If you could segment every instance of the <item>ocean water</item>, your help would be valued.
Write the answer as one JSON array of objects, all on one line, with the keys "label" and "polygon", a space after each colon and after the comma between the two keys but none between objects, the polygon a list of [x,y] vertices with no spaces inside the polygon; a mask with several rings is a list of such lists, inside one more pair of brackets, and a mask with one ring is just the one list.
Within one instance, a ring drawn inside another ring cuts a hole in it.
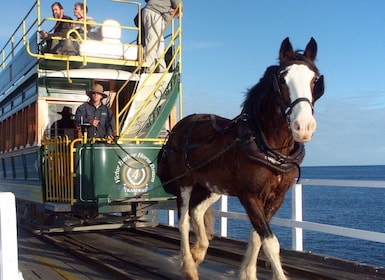
[{"label": "ocean water", "polygon": [[[385,189],[374,188],[346,187],[312,186],[303,185],[303,220],[306,221],[385,233]],[[339,236],[304,230],[303,235],[304,250],[319,254],[336,257],[373,265],[385,267],[385,243],[374,242]],[[385,181],[385,166],[335,166],[333,167],[302,167],[301,178],[306,179],[335,179],[358,180],[374,180]],[[244,221],[228,220],[228,236],[238,239],[248,240],[251,227],[249,222]],[[278,238],[282,248],[291,248],[292,238],[291,229],[284,227],[272,225],[272,229]],[[285,200],[275,217],[286,218],[291,218],[291,191],[286,194]],[[229,211],[240,212],[245,212],[236,197],[229,197]]]},{"label": "ocean water", "polygon": [[[303,185],[303,220],[306,221],[385,233],[385,189],[376,188],[309,186]],[[381,267],[385,267],[385,243],[374,242],[339,236],[304,230],[303,235],[304,251],[309,251],[318,254],[340,258]],[[385,165],[379,166],[349,166],[301,167],[301,179],[332,179],[355,180],[374,180],[385,181]],[[228,237],[248,241],[251,229],[251,225],[248,221],[228,220]],[[273,230],[280,242],[281,248],[291,249],[292,235],[290,228],[272,225]],[[291,218],[291,190],[286,195],[285,200],[275,217],[286,218]],[[229,197],[228,207],[229,211],[245,213],[237,198]],[[160,216],[160,222],[166,223],[165,215]],[[220,232],[217,218],[216,233]],[[213,206],[218,209],[218,204]]]}]

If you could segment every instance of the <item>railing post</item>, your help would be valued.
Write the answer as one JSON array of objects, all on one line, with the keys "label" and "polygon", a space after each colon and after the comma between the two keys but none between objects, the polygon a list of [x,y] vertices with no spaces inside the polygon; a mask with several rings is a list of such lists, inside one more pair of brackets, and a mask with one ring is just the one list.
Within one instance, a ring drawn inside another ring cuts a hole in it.
[{"label": "railing post", "polygon": [[[302,221],[303,217],[302,212],[303,205],[302,204],[302,184],[297,184],[296,182],[292,188],[292,219],[295,221]],[[292,230],[292,248],[297,251],[303,251],[303,228],[293,227]]]},{"label": "railing post", "polygon": [[169,226],[173,226],[174,228],[175,224],[174,213],[176,211],[172,210],[168,210],[168,224]]},{"label": "railing post", "polygon": [[[227,237],[227,217],[220,216],[220,236],[225,237]],[[227,212],[228,210],[228,196],[224,195],[221,195],[220,204],[220,211],[223,212]]]},{"label": "railing post", "polygon": [[18,259],[17,236],[16,215],[15,198],[14,194],[9,192],[2,192],[0,195],[0,266],[0,280],[15,279],[23,279],[18,269]]}]

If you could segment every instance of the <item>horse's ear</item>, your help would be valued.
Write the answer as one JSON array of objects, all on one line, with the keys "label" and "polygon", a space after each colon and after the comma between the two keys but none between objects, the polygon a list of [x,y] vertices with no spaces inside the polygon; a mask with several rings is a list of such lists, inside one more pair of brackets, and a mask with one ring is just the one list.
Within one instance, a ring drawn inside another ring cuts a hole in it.
[{"label": "horse's ear", "polygon": [[317,53],[317,44],[314,38],[312,37],[306,47],[304,55],[311,60],[314,61],[316,57]]},{"label": "horse's ear", "polygon": [[294,53],[292,45],[290,42],[288,37],[284,39],[281,45],[279,56],[280,62],[283,62],[290,61],[293,59],[294,55]]}]

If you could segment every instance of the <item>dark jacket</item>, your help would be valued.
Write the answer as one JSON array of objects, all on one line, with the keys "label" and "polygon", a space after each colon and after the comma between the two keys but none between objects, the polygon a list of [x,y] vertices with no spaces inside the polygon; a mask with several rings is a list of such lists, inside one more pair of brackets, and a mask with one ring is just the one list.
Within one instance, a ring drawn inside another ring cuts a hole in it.
[{"label": "dark jacket", "polygon": [[[88,137],[91,138],[103,138],[109,135],[114,136],[115,122],[111,109],[107,106],[103,104],[97,108],[93,105],[92,100],[79,106],[76,111],[75,118],[75,123],[82,126],[82,132],[87,131]],[[98,127],[90,126],[81,124],[88,124],[93,119],[98,119],[100,122]]]},{"label": "dark jacket", "polygon": [[[48,38],[51,39],[53,38],[51,37],[59,37],[66,38],[68,31],[72,29],[72,23],[68,22],[57,21],[53,29],[53,33],[48,34]],[[62,19],[65,20],[72,20],[72,18],[68,16],[64,15]]]}]

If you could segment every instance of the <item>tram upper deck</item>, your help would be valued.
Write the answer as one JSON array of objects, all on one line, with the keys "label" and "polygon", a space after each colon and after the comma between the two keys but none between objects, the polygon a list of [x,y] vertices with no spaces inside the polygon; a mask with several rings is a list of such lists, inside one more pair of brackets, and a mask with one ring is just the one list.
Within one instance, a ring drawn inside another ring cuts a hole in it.
[{"label": "tram upper deck", "polygon": [[[160,73],[156,72],[157,64],[150,70],[144,51],[140,15],[141,3],[124,0],[100,0],[90,6],[90,14],[95,20],[94,32],[100,37],[89,36],[86,19],[82,22],[68,19],[59,20],[41,15],[50,13],[52,3],[47,0],[36,0],[1,50],[0,85],[0,191],[13,191],[20,204],[19,208],[33,213],[35,204],[49,211],[75,213],[82,215],[116,212],[140,214],[138,206],[130,203],[168,200],[170,196],[164,192],[156,175],[156,158],[164,139],[164,132],[172,126],[182,114],[181,85],[181,51],[182,19],[171,16],[160,39],[165,38],[164,51],[160,58],[166,61],[166,70]],[[65,111],[73,116],[79,106],[88,100],[87,92],[96,84],[101,84],[107,97],[102,101],[111,108],[115,122],[114,140],[88,138],[86,133],[82,134],[81,127],[73,122],[63,129],[58,127]],[[51,37],[59,42],[60,49],[46,49],[39,32],[52,29],[57,21],[68,22],[73,27],[62,37]],[[74,28],[75,24],[83,24],[84,34]],[[138,26],[134,24],[134,16],[139,15]],[[71,9],[68,5],[65,9],[67,16]],[[94,6],[98,6],[98,13],[92,12]],[[88,4],[84,1],[85,11]]]},{"label": "tram upper deck", "polygon": [[[51,17],[44,17],[40,15],[50,13],[51,2],[43,0],[36,0],[9,39],[1,50],[0,85],[0,119],[1,131],[10,131],[10,134],[1,133],[0,151],[4,152],[28,146],[39,145],[43,139],[53,137],[52,124],[59,119],[58,113],[68,106],[74,112],[79,105],[87,100],[86,92],[96,83],[102,84],[109,97],[106,101],[113,111],[116,121],[116,134],[121,142],[141,138],[157,138],[164,128],[176,122],[175,103],[181,92],[180,74],[181,70],[181,19],[171,18],[165,30],[165,48],[162,57],[166,60],[167,70],[163,73],[155,73],[154,69],[148,69],[143,48],[142,28],[140,19],[141,3],[122,0],[114,1],[108,0],[98,2],[98,8],[103,10],[103,15],[99,21],[90,7],[90,13],[96,21],[93,33],[99,35],[91,37],[88,31],[81,33],[73,27],[65,37],[53,37],[62,45],[57,51],[51,52],[44,49],[44,42],[40,38],[39,31],[51,29],[57,21],[67,22],[73,25],[81,23],[87,31],[87,21],[61,20]],[[135,15],[139,15],[138,26],[134,23]],[[65,14],[73,10],[65,6]],[[72,137],[77,138],[74,131]],[[84,1],[86,11],[87,2]]]}]

